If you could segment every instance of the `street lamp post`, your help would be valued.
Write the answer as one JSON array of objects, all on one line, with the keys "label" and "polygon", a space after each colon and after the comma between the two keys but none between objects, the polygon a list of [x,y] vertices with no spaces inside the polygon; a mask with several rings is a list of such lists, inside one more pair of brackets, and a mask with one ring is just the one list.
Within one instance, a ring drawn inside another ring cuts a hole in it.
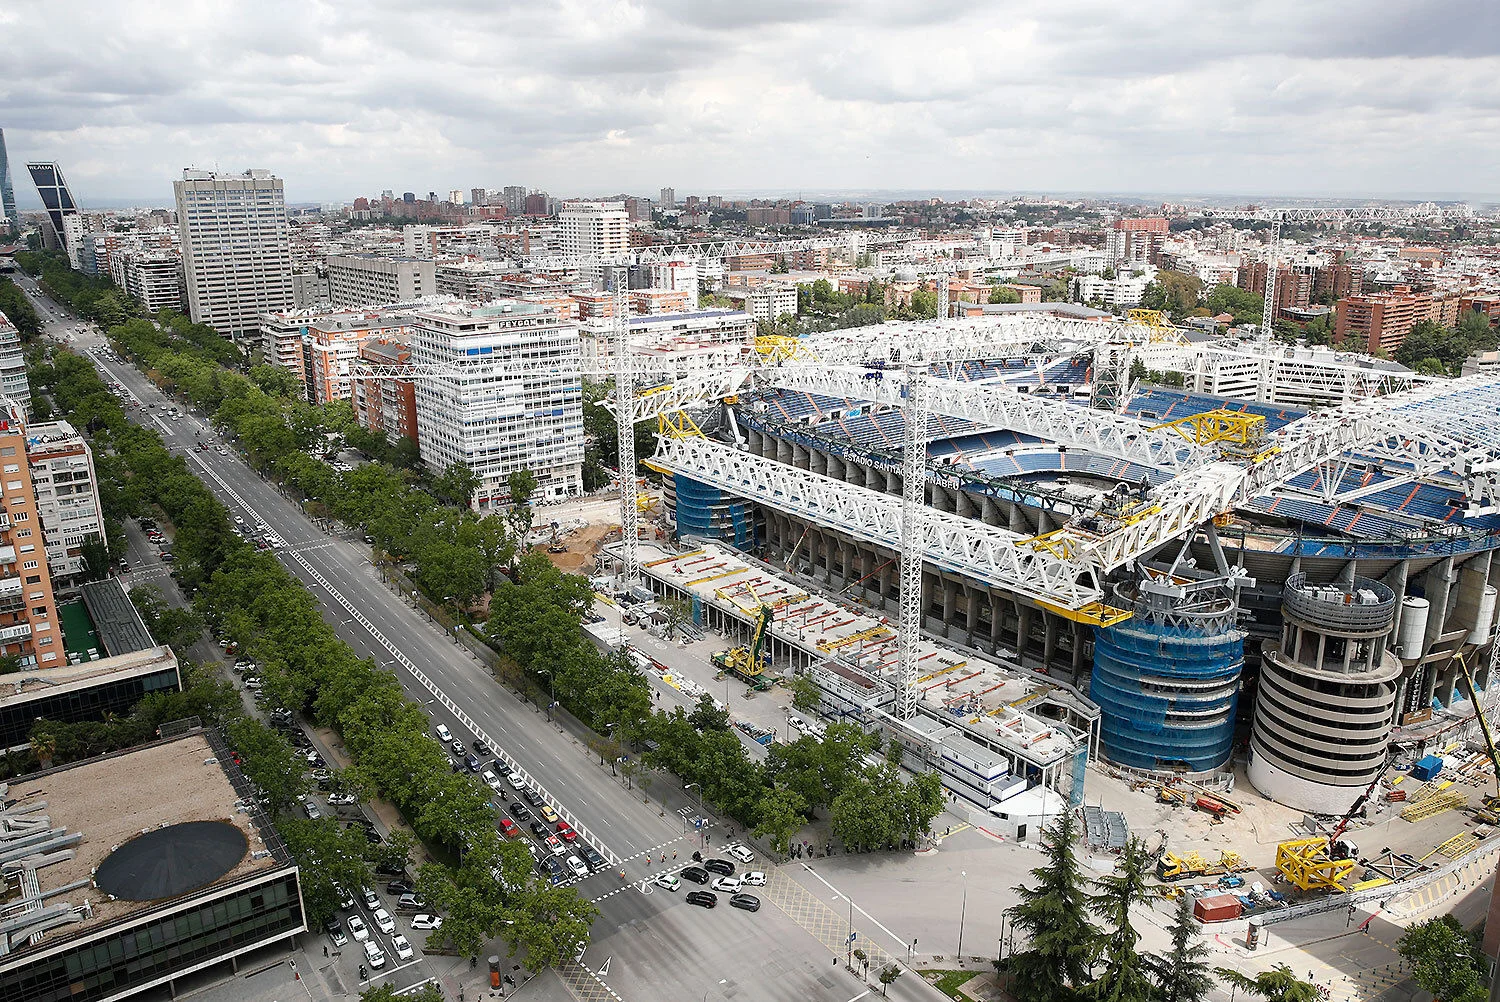
[{"label": "street lamp post", "polygon": [[963,965],[962,944],[965,918],[966,914],[966,897],[967,893],[966,870],[960,871],[963,879],[963,890],[961,906],[961,914],[957,953],[959,964]]},{"label": "street lamp post", "polygon": [[538,672],[546,675],[549,679],[549,702],[547,708],[547,718],[550,723],[552,720],[552,708],[555,701],[555,677],[553,671],[549,669],[537,669]]}]

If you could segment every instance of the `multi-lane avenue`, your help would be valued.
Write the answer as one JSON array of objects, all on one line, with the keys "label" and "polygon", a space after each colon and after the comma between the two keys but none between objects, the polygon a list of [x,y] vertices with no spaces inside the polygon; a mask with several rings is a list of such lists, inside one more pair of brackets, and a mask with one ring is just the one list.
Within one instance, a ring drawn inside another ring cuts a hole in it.
[{"label": "multi-lane avenue", "polygon": [[[473,657],[382,581],[366,545],[320,529],[297,504],[260,477],[199,417],[187,411],[174,419],[162,416],[169,399],[128,363],[95,356],[95,363],[140,406],[132,415],[153,425],[231,511],[283,541],[276,554],[322,603],[327,619],[345,641],[395,671],[409,694],[466,744],[481,737],[505,764],[516,767],[610,864],[573,883],[602,909],[581,965],[564,964],[561,976],[574,996],[631,1000],[653,998],[849,999],[864,990],[863,983],[840,968],[846,953],[847,923],[782,871],[763,858],[744,868],[768,870],[771,886],[759,890],[765,906],[753,913],[727,907],[727,894],[712,911],[691,907],[683,900],[692,883],[674,893],[653,884],[655,875],[685,866],[699,840],[685,819],[698,813],[694,794],[663,778],[652,785],[650,802],[599,765],[569,722],[549,723],[543,711],[497,683]],[[102,341],[66,315],[48,321],[49,333],[61,339],[68,334],[84,350]],[[898,943],[853,915],[856,937],[896,955]],[[930,997],[919,979],[907,976],[890,988],[892,998]],[[552,974],[526,988],[535,997],[565,997]],[[25,282],[45,320],[63,313]],[[494,799],[498,818],[515,798],[503,782]],[[712,846],[728,840],[722,824],[708,829]],[[194,448],[200,440],[214,446],[203,452]]]}]

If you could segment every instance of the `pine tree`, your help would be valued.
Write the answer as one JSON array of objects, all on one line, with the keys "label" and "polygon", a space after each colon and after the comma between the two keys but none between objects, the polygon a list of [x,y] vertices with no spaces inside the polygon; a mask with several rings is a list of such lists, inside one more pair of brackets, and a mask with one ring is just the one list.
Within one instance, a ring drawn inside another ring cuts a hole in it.
[{"label": "pine tree", "polygon": [[1210,966],[1204,959],[1208,954],[1208,948],[1199,940],[1190,898],[1185,894],[1178,898],[1174,924],[1171,929],[1172,945],[1168,951],[1148,958],[1157,983],[1157,1002],[1200,1002],[1214,986],[1215,980],[1210,972]]},{"label": "pine tree", "polygon": [[1135,905],[1146,903],[1149,894],[1147,881],[1152,861],[1139,838],[1132,838],[1123,850],[1116,872],[1095,881],[1100,891],[1091,897],[1090,906],[1111,929],[1101,935],[1096,956],[1104,962],[1104,969],[1086,989],[1088,997],[1106,1002],[1148,1002],[1152,995],[1152,982],[1148,958],[1137,952],[1138,933],[1132,924],[1130,912]]},{"label": "pine tree", "polygon": [[1020,902],[1008,910],[1013,926],[1024,934],[1029,946],[1010,957],[1009,969],[1014,975],[1014,996],[1036,1002],[1063,1002],[1071,997],[1073,986],[1087,982],[1090,960],[1096,955],[1101,932],[1090,921],[1086,882],[1073,848],[1078,826],[1070,811],[1044,833],[1046,863],[1032,870],[1033,886],[1015,886]]}]

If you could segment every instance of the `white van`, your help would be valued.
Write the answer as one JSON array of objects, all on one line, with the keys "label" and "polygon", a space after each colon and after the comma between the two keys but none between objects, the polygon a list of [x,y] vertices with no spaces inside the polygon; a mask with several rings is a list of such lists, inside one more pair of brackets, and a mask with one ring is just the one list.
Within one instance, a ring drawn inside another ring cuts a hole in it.
[{"label": "white van", "polygon": [[440,740],[445,745],[450,744],[453,739],[451,733],[445,724],[439,723],[436,728],[436,733]]},{"label": "white van", "polygon": [[374,969],[379,969],[384,967],[386,962],[386,958],[384,953],[380,946],[372,940],[367,940],[362,943],[370,967]]}]

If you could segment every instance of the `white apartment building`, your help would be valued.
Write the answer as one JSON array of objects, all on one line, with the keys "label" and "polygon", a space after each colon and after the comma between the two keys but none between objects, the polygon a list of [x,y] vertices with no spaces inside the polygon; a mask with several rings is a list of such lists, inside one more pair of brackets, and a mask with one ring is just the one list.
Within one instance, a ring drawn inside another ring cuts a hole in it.
[{"label": "white apartment building", "polygon": [[75,577],[82,572],[82,543],[91,536],[105,537],[101,503],[91,450],[82,437],[66,420],[28,425],[26,429],[26,452],[50,573],[54,583]]},{"label": "white apartment building", "polygon": [[[4,314],[0,312],[0,395],[14,403],[25,414],[29,416],[31,412],[31,401],[25,360],[19,330]],[[0,413],[6,412],[0,403]]]},{"label": "white apartment building", "polygon": [[407,224],[403,226],[402,235],[405,256],[410,258],[429,257],[435,258],[446,255],[466,255],[490,258],[497,256],[495,237],[497,226],[481,223],[461,226],[446,226],[419,224]]},{"label": "white apartment building", "polygon": [[1084,303],[1098,300],[1111,307],[1131,307],[1139,305],[1145,290],[1154,277],[1157,269],[1147,266],[1142,275],[1126,274],[1110,279],[1095,275],[1079,275],[1072,280],[1072,293],[1074,301]]},{"label": "white apartment building", "polygon": [[[558,213],[562,253],[569,256],[587,258],[611,258],[623,256],[629,252],[629,217],[622,202],[566,202]],[[601,284],[603,270],[601,266],[579,267],[579,273],[596,285]]]},{"label": "white apartment building", "polygon": [[182,297],[183,275],[180,253],[175,249],[140,249],[127,251],[111,257],[111,266],[113,272],[116,256],[120,259],[118,285],[141,302],[147,313],[155,313],[163,309],[182,311]]},{"label": "white apartment building", "polygon": [[[757,323],[747,312],[725,309],[705,309],[695,311],[628,317],[628,339],[638,353],[671,353],[679,362],[685,354],[703,358],[706,366],[723,363],[725,346],[752,347]],[[601,315],[581,325],[580,332],[583,361],[589,365],[604,365],[613,356],[613,311],[608,315]]]},{"label": "white apartment building", "polygon": [[726,286],[717,293],[720,297],[730,298],[739,302],[743,311],[749,314],[757,321],[772,321],[785,314],[797,314],[797,291],[795,286],[781,283],[767,283],[762,285],[750,287]]},{"label": "white apartment building", "polygon": [[390,257],[372,254],[332,255],[328,260],[329,297],[334,306],[373,306],[412,301],[437,293],[435,263],[431,258]]},{"label": "white apartment building", "polygon": [[438,472],[459,461],[467,464],[480,479],[472,505],[480,513],[495,511],[508,500],[508,475],[529,468],[538,480],[538,499],[556,499],[581,492],[584,443],[578,331],[576,323],[559,319],[555,311],[542,306],[505,300],[482,308],[453,305],[420,311],[412,317],[411,361],[414,365],[452,366],[460,373],[452,378],[420,380],[415,384],[418,442],[422,461]]},{"label": "white apartment building", "polygon": [[174,186],[190,319],[213,326],[221,335],[239,340],[256,338],[261,313],[293,309],[292,257],[283,181],[266,170],[250,170],[238,175],[188,169]]}]

